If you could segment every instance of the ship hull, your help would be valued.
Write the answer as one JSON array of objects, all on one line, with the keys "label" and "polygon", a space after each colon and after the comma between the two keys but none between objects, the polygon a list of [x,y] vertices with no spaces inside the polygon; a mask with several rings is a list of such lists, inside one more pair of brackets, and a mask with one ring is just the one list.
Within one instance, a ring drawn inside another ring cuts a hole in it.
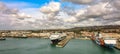
[{"label": "ship hull", "polygon": [[99,45],[100,45],[100,42],[96,40],[95,39],[95,43]]},{"label": "ship hull", "polygon": [[97,44],[101,46],[102,46],[106,47],[111,48],[115,47],[116,41],[116,39],[114,38],[109,37],[105,37],[103,38],[100,34],[98,35],[96,34],[91,36],[91,40],[92,40]]},{"label": "ship hull", "polygon": [[51,44],[58,44],[61,40],[65,39],[66,36],[60,38],[54,39],[51,40]]},{"label": "ship hull", "polygon": [[105,47],[112,48],[116,47],[115,46],[114,44],[105,44]]},{"label": "ship hull", "polygon": [[4,38],[0,38],[1,42],[3,40],[7,40]]},{"label": "ship hull", "polygon": [[94,40],[92,41],[96,41],[95,42],[97,45],[109,48],[114,48],[115,46],[115,44],[107,44],[103,42],[103,45],[101,41],[100,43],[100,40]]},{"label": "ship hull", "polygon": [[62,40],[56,39],[55,40],[51,40],[52,43],[50,44],[56,44]]},{"label": "ship hull", "polygon": [[54,45],[59,43],[61,40],[65,39],[66,35],[57,33],[58,34],[53,34],[49,36],[50,41],[51,39],[51,44],[55,44]]}]

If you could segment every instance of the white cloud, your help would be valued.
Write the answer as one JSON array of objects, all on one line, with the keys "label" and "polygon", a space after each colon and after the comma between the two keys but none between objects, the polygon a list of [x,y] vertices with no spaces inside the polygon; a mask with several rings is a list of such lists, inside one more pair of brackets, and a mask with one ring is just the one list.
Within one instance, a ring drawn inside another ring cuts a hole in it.
[{"label": "white cloud", "polygon": [[70,23],[73,22],[77,22],[77,19],[75,17],[71,16],[68,17],[70,18],[64,18],[63,21],[66,22]]},{"label": "white cloud", "polygon": [[120,9],[120,0],[113,0],[115,1],[110,1],[114,7],[118,9],[119,11]]},{"label": "white cloud", "polygon": [[107,8],[107,5],[110,3],[97,3],[99,4],[93,5],[87,8],[87,12],[86,13],[88,17],[97,17],[107,14],[111,13],[113,11],[112,7]]},{"label": "white cloud", "polygon": [[6,10],[7,9],[5,4],[1,2],[0,3],[0,10]]},{"label": "white cloud", "polygon": [[80,4],[89,4],[94,2],[96,0],[61,0],[64,2],[70,2]]},{"label": "white cloud", "polygon": [[[0,24],[0,29],[4,29],[2,30],[7,29],[15,29],[15,27],[20,26],[21,22],[23,25],[25,23],[22,23],[24,21],[18,18],[27,18],[31,16],[29,15],[27,15],[23,13],[20,13],[18,9],[14,8],[15,9],[9,8],[4,4],[5,3],[0,2],[0,20],[1,26]],[[22,25],[21,24],[21,26],[22,26]]]},{"label": "white cloud", "polygon": [[85,9],[81,9],[76,12],[75,17],[80,18],[78,17],[83,18],[84,18],[84,16],[87,10]]},{"label": "white cloud", "polygon": [[116,1],[119,2],[118,0],[114,1],[114,2],[109,1],[111,0],[105,0],[107,1],[102,2],[104,1],[100,2],[99,2],[93,5],[89,5],[88,7],[81,10],[81,9],[77,12],[76,13],[75,18],[76,16],[79,20],[79,24],[75,24],[78,25],[88,26],[101,25],[120,25],[120,24],[114,22],[116,22],[120,20],[120,14],[119,16],[120,13],[119,4],[115,4],[117,5],[115,7],[113,3],[117,2]]},{"label": "white cloud", "polygon": [[40,8],[40,11],[44,13],[52,13],[56,12],[60,10],[60,3],[58,2],[50,2],[49,4]]},{"label": "white cloud", "polygon": [[40,6],[37,4],[30,3],[22,2],[7,2],[5,3],[7,7],[8,6],[10,8],[19,8],[20,9],[27,8],[35,6]]},{"label": "white cloud", "polygon": [[[92,4],[88,5],[93,2],[93,0],[69,0],[71,2],[76,3],[76,1],[82,1],[82,3],[79,2],[80,5],[89,4],[87,5],[89,6],[83,9],[79,8],[81,9],[74,10],[77,12],[70,11],[68,14],[67,10],[65,10],[63,11],[64,8],[61,8],[61,3],[57,2],[51,2],[46,5],[41,7],[42,8],[24,8],[20,10],[7,7],[5,4],[1,3],[0,4],[0,29],[53,29],[70,28],[84,26],[88,26],[105,25],[120,25],[119,23],[120,17],[119,4],[116,3],[120,1],[118,0],[113,1],[115,2],[109,2],[110,0],[103,1],[103,0],[97,2],[99,3],[95,3],[91,5]],[[73,13],[74,14],[69,14],[69,13]],[[67,1],[69,1],[67,0],[65,0]]]}]

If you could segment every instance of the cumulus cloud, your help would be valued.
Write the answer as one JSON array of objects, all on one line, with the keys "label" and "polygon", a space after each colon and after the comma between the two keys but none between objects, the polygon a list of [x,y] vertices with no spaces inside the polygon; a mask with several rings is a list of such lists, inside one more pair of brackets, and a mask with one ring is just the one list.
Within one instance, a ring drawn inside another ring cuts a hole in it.
[{"label": "cumulus cloud", "polygon": [[73,27],[88,26],[93,26],[108,25],[120,25],[119,22],[120,18],[119,13],[120,15],[119,3],[118,5],[119,1],[120,0],[115,0],[114,2],[110,0],[99,0],[101,1],[96,1],[99,3],[95,3],[91,5],[87,5],[89,6],[86,8],[77,10],[75,15],[73,15],[76,19],[77,17],[77,22],[73,23],[72,27],[73,25]]},{"label": "cumulus cloud", "polygon": [[61,0],[64,2],[70,2],[78,4],[89,4],[94,2],[96,0]]},{"label": "cumulus cloud", "polygon": [[[100,0],[102,1],[85,0],[69,0],[71,2],[76,1],[85,1],[81,3],[79,3],[80,5],[89,4],[94,2],[98,2],[91,5],[87,5],[89,6],[83,9],[75,10],[77,11],[73,14],[70,14],[66,11],[68,10],[61,11],[61,7],[59,6],[62,5],[58,2],[51,2],[44,6],[40,8],[40,12],[39,13],[37,12],[41,17],[37,18],[37,16],[35,19],[34,17],[32,18],[30,19],[34,21],[32,21],[28,20],[29,19],[31,18],[28,18],[23,20],[27,23],[24,25],[28,24],[31,25],[29,24],[33,25],[30,27],[45,29],[50,29],[65,28],[70,28],[84,26],[92,26],[107,25],[119,25],[119,4],[115,4],[117,3],[115,2],[116,1],[112,2],[109,0],[104,0],[106,1]],[[33,15],[38,16],[34,14],[30,14]],[[90,2],[85,2],[88,1]],[[69,1],[67,0],[65,0],[67,1]],[[77,2],[73,2],[75,3]],[[34,20],[32,19],[34,18]],[[116,0],[117,1],[119,0]]]},{"label": "cumulus cloud", "polygon": [[120,9],[120,0],[110,0],[110,2],[113,6],[114,7],[118,9]]},{"label": "cumulus cloud", "polygon": [[60,13],[56,16],[54,17],[58,19],[57,20],[61,21],[65,23],[71,23],[78,22],[76,17],[70,15],[66,12],[60,11],[62,12],[58,12]]},{"label": "cumulus cloud", "polygon": [[40,11],[44,13],[52,13],[56,12],[60,10],[60,3],[58,2],[50,2],[49,4],[40,8]]},{"label": "cumulus cloud", "polygon": [[[58,17],[55,17],[59,14],[61,13],[59,13],[60,7],[60,3],[58,2],[52,2],[48,4],[47,7],[50,8],[50,12],[48,13],[49,12],[45,13],[44,11],[37,12],[39,11],[39,9],[34,9],[30,8],[21,10],[20,11],[17,9],[8,8],[4,3],[5,6],[4,7],[2,2],[2,5],[0,7],[5,9],[2,9],[0,13],[2,14],[0,17],[1,17],[0,20],[1,24],[0,25],[2,30],[4,26],[4,30],[8,25],[8,29],[50,29],[65,28],[69,28],[65,26],[67,25],[64,23],[66,21],[64,19],[59,21]],[[69,19],[71,19],[76,20],[73,18],[68,19],[66,22],[71,22],[73,21]],[[5,12],[7,12],[10,11],[8,15],[8,13]],[[28,14],[30,15],[25,15]],[[40,10],[41,8],[42,8],[41,6]],[[3,14],[4,12],[4,16]],[[57,6],[59,7],[56,7]],[[57,8],[54,8],[55,7]],[[24,12],[26,13],[23,13]],[[64,22],[61,22],[62,21]]]},{"label": "cumulus cloud", "polygon": [[[15,14],[16,11],[9,9],[7,7],[4,3],[0,2],[0,27],[1,29],[5,29],[6,28],[7,29],[11,27],[11,25],[9,24],[11,21],[12,20],[8,17],[11,17],[10,14]],[[8,27],[7,28],[7,26],[8,26]]]},{"label": "cumulus cloud", "polygon": [[99,3],[95,5],[93,5],[87,8],[87,12],[86,13],[88,17],[97,17],[107,14],[112,13],[114,11],[112,7],[110,5],[108,9],[107,5],[108,7],[109,3],[108,3]]},{"label": "cumulus cloud", "polygon": [[53,20],[56,15],[57,15],[60,10],[60,5],[62,5],[58,2],[50,2],[50,3],[40,8],[40,12],[41,12],[47,15],[47,17],[49,20]]},{"label": "cumulus cloud", "polygon": [[[6,6],[7,5],[1,2],[0,3],[0,29],[4,29],[2,30],[7,29],[15,29],[16,26],[12,26],[14,25],[18,25],[16,24],[21,22],[19,19],[20,18],[26,18],[31,16],[29,15],[27,15],[23,13],[19,13],[19,10],[16,8],[9,8]],[[21,24],[19,24],[19,25],[20,25]]]},{"label": "cumulus cloud", "polygon": [[0,2],[0,13],[3,14],[15,14],[19,11],[16,9],[9,9],[4,3]]},{"label": "cumulus cloud", "polygon": [[7,9],[5,4],[1,2],[0,3],[0,10],[6,10]]},{"label": "cumulus cloud", "polygon": [[[15,8],[16,9],[12,8],[8,8],[5,4],[1,3],[0,4],[0,29],[3,29],[3,27],[7,29],[64,29],[76,27],[85,26],[91,26],[108,25],[120,25],[119,22],[120,24],[120,6],[119,2],[120,0],[113,0],[115,1],[109,0],[61,0],[64,2],[70,2],[75,3],[81,5],[88,4],[84,6],[87,6],[85,7],[87,8],[77,9],[70,11],[72,9],[68,8],[70,9],[65,9],[62,7],[61,6],[62,3],[58,2],[53,2],[53,1],[39,8],[26,8],[19,10]],[[89,3],[93,3],[92,5]],[[96,3],[93,2],[98,2]],[[8,27],[10,28],[7,28]]]}]

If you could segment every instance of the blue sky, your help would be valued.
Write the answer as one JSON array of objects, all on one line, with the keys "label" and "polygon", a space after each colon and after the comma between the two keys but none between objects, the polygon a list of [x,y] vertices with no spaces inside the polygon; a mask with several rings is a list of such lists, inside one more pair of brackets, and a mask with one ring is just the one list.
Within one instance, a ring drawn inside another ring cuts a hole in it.
[{"label": "blue sky", "polygon": [[[50,2],[52,0],[0,0],[0,2],[6,3],[7,5],[11,7],[12,5],[14,9],[16,6],[17,8],[21,9],[19,8],[38,8]],[[59,0],[54,0],[55,2],[59,2]]]},{"label": "blue sky", "polygon": [[[0,2],[4,2],[3,3],[7,4],[8,7],[13,8],[23,9],[26,8],[39,8],[47,4],[51,1],[52,1],[52,0],[0,0]],[[81,5],[75,4],[68,2],[62,2],[61,5],[61,7],[67,6],[70,7],[74,7],[74,9],[85,8],[86,6],[85,5]],[[57,2],[60,2],[60,0],[53,0],[53,1]]]},{"label": "blue sky", "polygon": [[[39,4],[39,5],[50,2],[52,0],[0,0],[0,1],[5,2],[9,2],[7,3],[12,2],[14,3],[15,2],[21,2],[32,3]],[[57,2],[60,0],[53,0]]]}]

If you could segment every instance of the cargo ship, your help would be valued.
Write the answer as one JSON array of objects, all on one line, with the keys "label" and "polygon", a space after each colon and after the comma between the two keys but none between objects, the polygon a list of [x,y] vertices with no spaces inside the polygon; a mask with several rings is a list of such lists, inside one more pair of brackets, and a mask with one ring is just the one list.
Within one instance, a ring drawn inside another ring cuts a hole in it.
[{"label": "cargo ship", "polygon": [[51,34],[49,38],[51,40],[51,44],[58,44],[61,40],[65,39],[66,35],[58,34]]},{"label": "cargo ship", "polygon": [[101,46],[105,46],[106,47],[111,48],[115,47],[116,43],[117,40],[114,38],[108,37],[104,37],[103,39],[103,37],[98,31],[98,33],[91,36],[91,39],[97,44]]}]

